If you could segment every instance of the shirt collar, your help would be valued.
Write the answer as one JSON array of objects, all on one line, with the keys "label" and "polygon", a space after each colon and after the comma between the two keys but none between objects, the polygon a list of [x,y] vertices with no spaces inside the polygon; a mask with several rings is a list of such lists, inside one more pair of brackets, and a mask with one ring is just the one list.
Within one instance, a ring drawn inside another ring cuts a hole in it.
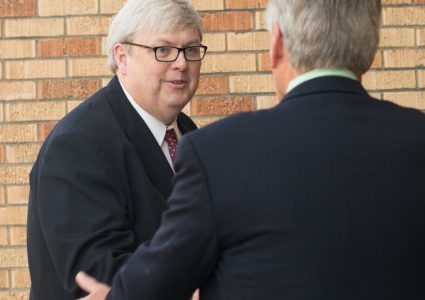
[{"label": "shirt collar", "polygon": [[305,82],[312,79],[320,77],[328,76],[332,76],[343,77],[351,79],[358,81],[358,79],[356,75],[351,71],[347,69],[324,68],[319,68],[307,72],[300,75],[294,78],[289,84],[286,93],[287,93],[296,87]]},{"label": "shirt collar", "polygon": [[121,86],[130,103],[138,113],[144,121],[153,135],[158,144],[161,146],[164,140],[165,134],[167,129],[174,128],[176,132],[178,139],[182,136],[179,130],[177,125],[177,121],[175,120],[168,126],[164,124],[142,108],[127,91],[124,86],[120,83]]}]

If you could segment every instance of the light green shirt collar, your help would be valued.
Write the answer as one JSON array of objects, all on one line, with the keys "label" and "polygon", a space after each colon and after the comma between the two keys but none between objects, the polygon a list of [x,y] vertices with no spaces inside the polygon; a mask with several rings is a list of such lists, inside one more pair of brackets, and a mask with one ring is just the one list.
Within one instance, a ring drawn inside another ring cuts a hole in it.
[{"label": "light green shirt collar", "polygon": [[347,69],[341,69],[323,68],[319,68],[307,72],[300,75],[296,77],[291,81],[290,82],[287,89],[287,93],[299,85],[309,80],[320,77],[329,76],[334,76],[347,78],[352,79],[358,81],[358,79],[356,75],[351,71]]}]

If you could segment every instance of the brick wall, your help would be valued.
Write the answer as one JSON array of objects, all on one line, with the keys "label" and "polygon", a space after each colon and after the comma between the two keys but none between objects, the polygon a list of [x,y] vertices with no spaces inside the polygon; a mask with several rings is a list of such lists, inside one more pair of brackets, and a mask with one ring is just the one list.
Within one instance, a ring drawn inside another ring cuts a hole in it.
[{"label": "brick wall", "polygon": [[[107,83],[111,75],[106,67],[105,48],[105,38],[111,17],[125,1],[119,0],[0,0],[0,300],[17,299],[27,299],[29,282],[25,244],[27,239],[25,230],[28,188],[28,173],[39,149],[40,145],[56,122],[92,93]],[[191,0],[192,4],[203,12],[204,18],[205,38],[204,43],[209,46],[209,52],[203,63],[202,71],[203,75],[197,95],[185,110],[201,126],[238,111],[247,111],[269,107],[278,103],[274,96],[267,51],[269,39],[263,25],[263,11],[267,0]],[[384,6],[381,46],[371,70],[364,78],[365,85],[371,93],[379,98],[387,98],[403,105],[425,110],[425,0],[383,0]]]}]

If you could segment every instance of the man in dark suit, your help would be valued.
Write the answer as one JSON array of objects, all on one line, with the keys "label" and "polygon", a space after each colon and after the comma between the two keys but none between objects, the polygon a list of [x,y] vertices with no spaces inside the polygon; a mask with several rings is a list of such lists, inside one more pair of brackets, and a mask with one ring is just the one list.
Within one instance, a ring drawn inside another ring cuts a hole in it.
[{"label": "man in dark suit", "polygon": [[150,239],[160,223],[161,214],[166,207],[166,197],[171,193],[171,180],[174,174],[173,165],[175,143],[180,136],[196,128],[195,124],[181,111],[193,96],[198,85],[201,62],[207,47],[202,46],[201,19],[196,10],[185,1],[161,0],[129,0],[115,18],[111,26],[109,36],[109,65],[115,76],[106,87],[99,91],[59,122],[43,145],[30,176],[31,187],[28,216],[28,253],[31,278],[31,300],[59,300],[74,299],[83,295],[73,279],[80,269],[110,284],[113,277],[141,242]]},{"label": "man in dark suit", "polygon": [[240,114],[187,135],[180,143],[173,191],[159,229],[149,243],[142,244],[114,279],[112,289],[83,274],[76,276],[79,284],[92,294],[82,299],[141,300],[185,299],[200,285],[202,300],[222,299],[229,300],[243,299],[328,300],[354,299],[358,300],[425,299],[425,114],[372,98],[361,85],[360,77],[369,68],[377,48],[381,9],[380,0],[357,1],[345,0],[271,0],[266,18],[271,24],[271,61],[278,94],[284,100],[271,110]]}]

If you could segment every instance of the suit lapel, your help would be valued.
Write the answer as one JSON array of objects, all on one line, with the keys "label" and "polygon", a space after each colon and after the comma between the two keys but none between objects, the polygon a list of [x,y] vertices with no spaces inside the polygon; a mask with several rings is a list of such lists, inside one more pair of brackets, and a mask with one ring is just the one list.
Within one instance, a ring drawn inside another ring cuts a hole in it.
[{"label": "suit lapel", "polygon": [[141,162],[145,169],[152,183],[166,199],[171,191],[171,181],[174,174],[167,161],[160,147],[144,121],[134,109],[131,105],[120,85],[117,77],[115,76],[105,89],[107,98],[124,132],[132,144],[133,144]]},{"label": "suit lapel", "polygon": [[196,125],[194,123],[188,116],[183,113],[180,113],[177,118],[177,124],[181,133],[184,134],[196,129],[197,129]]}]

